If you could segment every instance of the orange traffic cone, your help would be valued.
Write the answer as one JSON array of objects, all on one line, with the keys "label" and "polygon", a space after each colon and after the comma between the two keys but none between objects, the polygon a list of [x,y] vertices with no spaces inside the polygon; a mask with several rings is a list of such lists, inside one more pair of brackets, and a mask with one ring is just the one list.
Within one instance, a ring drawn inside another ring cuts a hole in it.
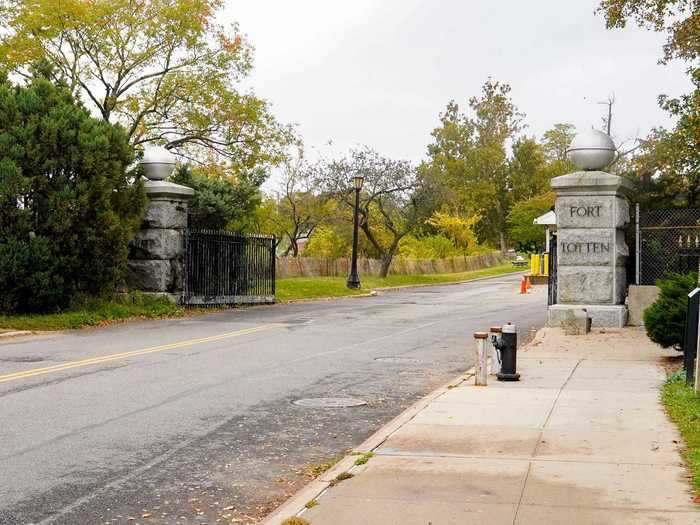
[{"label": "orange traffic cone", "polygon": [[528,290],[533,287],[532,286],[530,279],[528,276],[525,276],[526,282],[526,289]]},{"label": "orange traffic cone", "polygon": [[527,288],[526,279],[527,278],[523,277],[520,284],[520,294],[527,294]]}]

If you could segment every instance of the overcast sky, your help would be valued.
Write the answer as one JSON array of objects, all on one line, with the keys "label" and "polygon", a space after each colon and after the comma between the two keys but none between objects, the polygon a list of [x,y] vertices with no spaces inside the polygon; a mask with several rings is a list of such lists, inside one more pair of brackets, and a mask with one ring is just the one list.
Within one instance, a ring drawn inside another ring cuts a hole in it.
[{"label": "overcast sky", "polygon": [[308,148],[320,148],[331,139],[337,152],[364,143],[387,155],[417,161],[424,158],[430,135],[448,101],[454,99],[463,107],[489,76],[512,85],[512,99],[526,116],[527,134],[539,136],[557,122],[569,122],[580,128],[599,126],[605,107],[595,104],[614,93],[617,100],[612,132],[617,141],[643,136],[653,126],[670,124],[667,115],[657,107],[659,93],[675,95],[689,91],[682,64],[658,66],[664,36],[630,26],[624,30],[606,31],[603,17],[594,13],[597,0],[298,0],[229,0],[224,18],[237,21],[255,48],[255,69],[248,82],[256,93],[271,102],[275,114],[282,122],[295,123]]}]

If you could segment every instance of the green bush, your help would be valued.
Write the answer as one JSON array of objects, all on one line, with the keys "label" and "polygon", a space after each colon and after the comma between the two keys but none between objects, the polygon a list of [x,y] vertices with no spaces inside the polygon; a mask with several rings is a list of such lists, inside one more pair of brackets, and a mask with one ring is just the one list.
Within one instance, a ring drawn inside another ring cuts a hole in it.
[{"label": "green bush", "polygon": [[351,253],[351,246],[349,240],[337,232],[336,228],[326,225],[320,225],[314,231],[303,251],[302,255],[306,257],[312,257],[336,259],[344,257],[349,257]]},{"label": "green bush", "polygon": [[418,237],[408,235],[402,239],[400,246],[398,256],[411,259],[438,259],[461,256],[465,254],[466,250],[457,247],[451,239],[441,234]]},{"label": "green bush", "polygon": [[685,274],[673,274],[656,282],[660,289],[660,295],[656,302],[646,309],[644,313],[644,322],[647,333],[651,340],[665,347],[675,347],[677,350],[681,350],[684,335],[688,300],[687,296],[697,285],[697,273]]},{"label": "green bush", "polygon": [[67,307],[77,294],[98,295],[113,292],[116,285],[124,276],[129,242],[139,227],[145,203],[145,195],[141,183],[132,184],[125,168],[133,161],[133,152],[122,129],[95,118],[73,97],[67,87],[53,84],[43,77],[34,78],[25,86],[15,86],[0,75],[0,291],[0,311],[7,313],[56,311]]}]

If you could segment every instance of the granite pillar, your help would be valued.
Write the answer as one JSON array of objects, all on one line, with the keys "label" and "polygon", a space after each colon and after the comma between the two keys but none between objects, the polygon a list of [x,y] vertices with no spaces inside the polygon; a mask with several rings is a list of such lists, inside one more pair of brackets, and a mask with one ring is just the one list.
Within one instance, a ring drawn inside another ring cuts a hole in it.
[{"label": "granite pillar", "polygon": [[126,284],[129,289],[166,296],[174,301],[179,301],[183,290],[184,253],[185,249],[184,236],[187,225],[187,216],[188,202],[194,194],[194,189],[161,180],[149,180],[144,183],[149,201],[143,222],[140,230],[130,244],[130,249]]},{"label": "granite pillar", "polygon": [[627,319],[627,308],[624,304],[626,289],[626,260],[629,254],[623,230],[629,221],[629,206],[627,198],[632,188],[631,182],[621,177],[600,171],[582,171],[554,178],[551,183],[556,195],[557,237],[557,293],[556,304],[549,306],[548,321],[549,326],[561,326],[570,316],[570,311],[585,309],[591,318],[593,327],[623,327]]}]

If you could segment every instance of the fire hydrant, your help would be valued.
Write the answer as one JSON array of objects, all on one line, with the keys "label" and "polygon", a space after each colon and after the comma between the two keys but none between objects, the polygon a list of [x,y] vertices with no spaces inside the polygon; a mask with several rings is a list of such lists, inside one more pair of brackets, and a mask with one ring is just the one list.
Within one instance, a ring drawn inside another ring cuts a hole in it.
[{"label": "fire hydrant", "polygon": [[501,361],[501,369],[497,376],[498,381],[518,381],[521,375],[516,372],[517,348],[517,330],[515,325],[509,323],[501,327],[501,337],[492,336],[492,340],[494,347],[500,351]]}]

